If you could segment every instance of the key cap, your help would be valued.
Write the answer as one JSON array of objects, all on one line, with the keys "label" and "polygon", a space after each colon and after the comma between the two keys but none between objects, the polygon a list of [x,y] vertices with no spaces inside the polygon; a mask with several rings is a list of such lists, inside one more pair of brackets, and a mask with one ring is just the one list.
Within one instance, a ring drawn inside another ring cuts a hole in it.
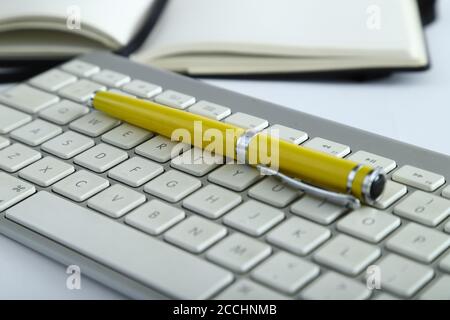
[{"label": "key cap", "polygon": [[176,142],[162,136],[156,136],[135,148],[136,153],[145,157],[161,163],[169,161],[171,159],[176,157],[183,152],[190,149],[192,147],[187,144]]},{"label": "key cap", "polygon": [[72,131],[68,131],[42,144],[41,149],[63,159],[67,159],[71,158],[88,149],[95,145],[94,140],[91,139]]},{"label": "key cap", "polygon": [[386,174],[390,172],[396,168],[396,163],[394,160],[361,150],[354,153],[350,155],[347,159],[352,161],[366,165],[372,166],[374,168],[382,170]]},{"label": "key cap", "polygon": [[450,276],[442,276],[437,280],[430,286],[420,295],[420,299],[425,300],[450,300]]},{"label": "key cap", "polygon": [[441,175],[415,167],[407,165],[405,165],[392,174],[392,179],[396,181],[425,191],[434,191],[438,188],[445,183],[445,178]]},{"label": "key cap", "polygon": [[246,165],[234,163],[228,163],[209,174],[208,180],[212,182],[233,190],[236,191],[242,191],[247,188],[254,183],[261,179],[263,176],[255,169]]},{"label": "key cap", "polygon": [[223,106],[203,100],[196,103],[187,110],[190,112],[194,113],[216,120],[221,120],[231,114],[231,109],[227,107]]},{"label": "key cap", "polygon": [[227,230],[222,226],[197,216],[192,216],[167,231],[164,235],[165,240],[191,252],[196,253],[202,252],[221,239],[227,234]]},{"label": "key cap", "polygon": [[190,174],[197,176],[201,176],[205,175],[219,166],[219,165],[224,163],[223,157],[219,155],[214,155],[206,151],[204,151],[198,148],[191,148],[179,156],[172,159],[171,164],[172,167]]},{"label": "key cap", "polygon": [[302,287],[319,275],[320,271],[319,267],[310,262],[284,252],[279,252],[273,256],[256,268],[251,274],[252,278],[268,286],[288,294],[293,294]]},{"label": "key cap", "polygon": [[41,89],[48,91],[56,91],[67,85],[72,83],[76,81],[77,79],[75,76],[62,71],[57,69],[53,69],[48,71],[34,77],[30,79],[29,83],[34,86]]},{"label": "key cap", "polygon": [[137,97],[133,95],[122,90],[113,88],[108,90],[110,92],[119,94],[124,95],[130,97],[136,98]]},{"label": "key cap", "polygon": [[152,238],[141,232],[112,220],[102,215],[96,214],[92,211],[46,192],[40,192],[13,208],[8,210],[6,214],[9,219],[70,248],[148,286],[173,298],[182,299],[207,299],[231,282],[233,278],[231,273],[206,261],[196,257],[161,241]]},{"label": "key cap", "polygon": [[183,202],[183,206],[188,209],[203,215],[214,220],[218,218],[242,202],[242,198],[240,195],[220,187],[210,184],[201,189],[188,197]]},{"label": "key cap", "polygon": [[169,205],[159,200],[153,199],[136,209],[125,217],[125,222],[143,231],[152,235],[158,235],[174,225],[184,219],[185,215],[184,211]]},{"label": "key cap", "polygon": [[414,223],[409,223],[386,242],[388,248],[396,252],[422,262],[428,263],[432,261],[447,249],[450,245],[450,236],[433,229],[427,228]]},{"label": "key cap", "polygon": [[30,113],[35,113],[59,101],[59,98],[56,96],[34,88],[24,84],[21,84],[0,93],[0,102],[18,109],[25,112]]},{"label": "key cap", "polygon": [[284,213],[281,211],[274,208],[253,200],[249,200],[232,211],[224,217],[223,222],[232,227],[253,236],[260,236],[274,226],[284,219]]},{"label": "key cap", "polygon": [[441,260],[439,265],[441,269],[445,271],[450,273],[450,253],[449,253]]},{"label": "key cap", "polygon": [[308,254],[331,237],[331,233],[329,229],[303,219],[295,217],[292,217],[278,226],[267,235],[267,240],[271,243],[280,247],[281,248],[302,256]]},{"label": "key cap", "polygon": [[100,112],[95,111],[90,113],[75,121],[71,123],[69,127],[74,130],[92,137],[96,137],[102,134],[118,125],[119,125],[120,121],[116,119],[110,117]]},{"label": "key cap", "polygon": [[160,94],[155,97],[155,101],[158,103],[179,109],[185,109],[190,106],[194,104],[197,100],[193,97],[176,91],[170,90],[166,90]]},{"label": "key cap", "polygon": [[319,151],[332,155],[342,158],[349,154],[351,152],[350,147],[336,142],[324,139],[319,137],[317,137],[305,142],[303,146]]},{"label": "key cap", "polygon": [[247,114],[239,112],[237,112],[224,119],[224,122],[229,123],[238,127],[246,129],[252,129],[258,131],[260,131],[267,127],[269,124],[267,120],[263,119]]},{"label": "key cap", "polygon": [[89,77],[96,73],[100,71],[99,67],[80,60],[73,60],[66,63],[61,67],[63,70],[76,75],[79,76],[85,77]]},{"label": "key cap", "polygon": [[144,186],[144,191],[151,194],[170,202],[176,202],[182,199],[196,190],[201,187],[201,181],[185,174],[179,172],[175,170],[170,170],[149,182]]},{"label": "key cap", "polygon": [[264,243],[238,233],[234,233],[229,236],[210,249],[206,254],[207,258],[227,268],[239,273],[243,273],[248,271],[271,254],[271,247]]},{"label": "key cap", "polygon": [[344,207],[335,205],[330,203],[325,200],[306,195],[296,202],[291,206],[291,211],[295,214],[309,219],[321,224],[326,225],[330,224],[347,211]]},{"label": "key cap", "polygon": [[68,100],[63,100],[45,109],[39,113],[40,117],[57,124],[61,125],[65,125],[82,116],[89,112],[88,108],[82,105],[72,102]]},{"label": "key cap", "polygon": [[23,169],[19,173],[20,177],[36,184],[43,187],[47,187],[69,175],[75,171],[74,167],[70,164],[61,161],[55,158],[51,157],[44,157],[44,158],[34,163]]},{"label": "key cap", "polygon": [[215,298],[219,300],[284,300],[289,298],[267,288],[244,278],[239,280],[230,286]]},{"label": "key cap", "polygon": [[370,290],[366,288],[363,284],[355,280],[346,277],[334,272],[327,272],[307,287],[301,292],[301,298],[309,300],[361,300],[368,299],[371,294]]},{"label": "key cap", "polygon": [[92,80],[93,80],[109,87],[119,87],[127,83],[131,80],[129,76],[110,70],[106,69],[104,69],[92,76]]},{"label": "key cap", "polygon": [[410,260],[393,254],[388,254],[378,265],[381,272],[381,286],[382,288],[391,292],[404,298],[408,298],[412,296],[432,279],[434,274],[433,269],[417,263]]},{"label": "key cap", "polygon": [[114,166],[124,161],[128,158],[128,154],[120,149],[102,143],[82,153],[74,158],[74,162],[93,171],[100,173],[108,170]]},{"label": "key cap", "polygon": [[387,213],[368,207],[364,206],[352,212],[338,221],[337,226],[338,229],[351,235],[366,241],[374,243],[377,243],[383,239],[401,225],[401,221],[399,218]]},{"label": "key cap", "polygon": [[376,202],[374,206],[379,209],[385,209],[387,208],[397,201],[407,193],[407,189],[406,186],[400,184],[387,179],[383,193],[376,199]]},{"label": "key cap", "polygon": [[420,191],[416,191],[400,203],[394,208],[394,213],[401,216],[431,227],[436,226],[450,215],[450,201],[434,195]]},{"label": "key cap", "polygon": [[273,134],[277,133],[279,139],[282,139],[291,142],[295,144],[300,144],[308,139],[308,134],[302,131],[291,128],[277,124],[271,126],[267,129],[263,131],[265,133],[271,135],[269,134],[275,135]]},{"label": "key cap", "polygon": [[132,94],[141,98],[151,98],[156,95],[162,92],[162,88],[161,87],[151,83],[146,82],[139,80],[133,80],[125,85],[121,88],[126,92]]},{"label": "key cap", "polygon": [[339,234],[336,237],[329,241],[316,252],[313,258],[318,262],[349,275],[356,276],[380,256],[381,252],[379,248],[365,243],[345,235]]},{"label": "key cap", "polygon": [[42,154],[34,150],[21,144],[15,143],[1,150],[0,151],[0,169],[4,170],[8,172],[15,172],[32,163],[40,159]]},{"label": "key cap", "polygon": [[442,194],[443,197],[450,199],[450,185],[449,185],[443,189]]},{"label": "key cap", "polygon": [[80,202],[84,201],[97,193],[103,190],[109,186],[109,182],[105,179],[100,176],[96,175],[84,170],[80,170],[53,185],[52,189],[53,191],[62,195],[75,201]]},{"label": "key cap", "polygon": [[152,137],[152,133],[143,129],[125,123],[121,125],[102,135],[102,141],[106,142],[120,148],[125,149],[130,149],[134,147],[148,139]]},{"label": "key cap", "polygon": [[1,149],[9,145],[10,143],[10,141],[8,139],[4,138],[1,136],[0,137],[0,149]]},{"label": "key cap", "polygon": [[56,136],[62,132],[62,128],[45,121],[37,119],[11,132],[10,136],[14,139],[22,142],[31,146],[36,146]]},{"label": "key cap", "polygon": [[36,192],[35,186],[23,181],[3,172],[0,172],[0,212],[4,210],[22,200],[26,198]]},{"label": "key cap", "polygon": [[98,83],[90,81],[91,80],[82,79],[67,86],[58,91],[59,95],[76,102],[82,103],[86,103],[93,94],[98,91],[102,91],[106,90],[106,87]]},{"label": "key cap", "polygon": [[109,216],[113,218],[119,218],[132,210],[146,201],[146,199],[144,195],[129,188],[118,184],[115,184],[91,198],[87,201],[87,205],[91,208],[96,210]]},{"label": "key cap", "polygon": [[162,166],[151,161],[144,159],[140,157],[134,157],[115,167],[108,172],[108,176],[112,178],[128,185],[132,187],[137,187],[142,185],[163,172],[165,171]]},{"label": "key cap", "polygon": [[286,185],[283,184],[280,180],[273,177],[268,177],[251,188],[250,188],[248,193],[250,197],[257,199],[273,206],[281,208],[286,206],[296,198],[297,198],[300,193]]},{"label": "key cap", "polygon": [[0,115],[1,113],[0,122],[0,134],[5,134],[31,121],[32,117],[29,115],[2,105],[0,105]]}]

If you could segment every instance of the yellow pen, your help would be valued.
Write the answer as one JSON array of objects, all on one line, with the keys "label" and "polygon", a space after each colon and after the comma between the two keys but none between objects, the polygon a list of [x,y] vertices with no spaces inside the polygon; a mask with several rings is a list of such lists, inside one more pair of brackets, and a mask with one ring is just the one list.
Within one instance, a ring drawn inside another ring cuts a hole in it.
[{"label": "yellow pen", "polygon": [[[106,91],[98,91],[91,99],[89,104],[96,109],[116,118],[166,137],[171,138],[179,131],[186,132],[192,137],[190,144],[205,150],[213,147],[215,153],[238,160],[243,160],[247,163],[256,167],[264,174],[275,175],[287,184],[305,192],[332,202],[352,208],[358,207],[361,201],[368,204],[373,204],[383,191],[386,180],[385,176],[381,170],[345,159],[340,158],[286,141],[262,132],[256,132],[189,112],[162,105],[155,102]],[[271,146],[277,146],[277,165],[275,170],[271,163],[263,163],[262,148],[270,154]]]}]

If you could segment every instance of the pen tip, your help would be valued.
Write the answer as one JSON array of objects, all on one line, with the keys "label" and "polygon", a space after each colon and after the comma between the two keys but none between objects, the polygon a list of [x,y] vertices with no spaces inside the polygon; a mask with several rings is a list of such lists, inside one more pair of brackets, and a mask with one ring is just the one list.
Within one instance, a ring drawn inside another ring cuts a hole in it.
[{"label": "pen tip", "polygon": [[386,178],[384,174],[378,174],[373,181],[371,185],[370,191],[370,195],[371,199],[375,200],[376,199],[382,194],[386,182]]}]

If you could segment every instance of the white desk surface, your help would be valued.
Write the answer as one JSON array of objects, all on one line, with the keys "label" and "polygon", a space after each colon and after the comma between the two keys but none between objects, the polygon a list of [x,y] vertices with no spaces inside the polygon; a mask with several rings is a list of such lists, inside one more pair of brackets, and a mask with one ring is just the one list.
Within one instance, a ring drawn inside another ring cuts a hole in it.
[{"label": "white desk surface", "polygon": [[[450,1],[440,1],[440,18],[426,29],[433,64],[432,69],[426,72],[396,74],[389,78],[373,82],[361,83],[351,83],[286,81],[207,80],[209,83],[333,120],[446,154],[450,154],[450,137],[448,129],[450,116],[450,44],[448,40],[448,30],[450,30],[450,18],[444,15],[450,12]],[[0,299],[107,299],[122,298],[121,295],[87,278],[82,278],[82,290],[67,290],[65,284],[66,280],[65,267],[0,235]]]}]

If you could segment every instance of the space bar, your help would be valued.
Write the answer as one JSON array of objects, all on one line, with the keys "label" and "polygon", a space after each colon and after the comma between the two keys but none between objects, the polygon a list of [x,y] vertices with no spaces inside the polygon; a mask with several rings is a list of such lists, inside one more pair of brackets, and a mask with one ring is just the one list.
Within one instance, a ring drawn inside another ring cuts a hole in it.
[{"label": "space bar", "polygon": [[182,299],[205,299],[210,297],[232,281],[233,277],[231,273],[197,257],[191,255],[181,250],[104,216],[47,192],[42,191],[6,211],[7,218],[95,260],[148,286],[170,297]]}]

